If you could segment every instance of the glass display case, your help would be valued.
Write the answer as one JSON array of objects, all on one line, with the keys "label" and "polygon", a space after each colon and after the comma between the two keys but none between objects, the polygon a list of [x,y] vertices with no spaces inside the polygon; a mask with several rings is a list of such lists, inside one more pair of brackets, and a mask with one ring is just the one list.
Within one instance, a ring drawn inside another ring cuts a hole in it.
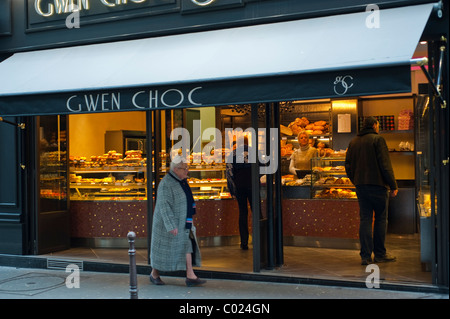
[{"label": "glass display case", "polygon": [[96,169],[88,168],[80,169],[70,168],[70,199],[72,200],[146,200],[146,168],[143,167],[114,169],[109,167]]},{"label": "glass display case", "polygon": [[188,181],[192,191],[195,200],[210,199],[221,199],[232,198],[227,188],[227,182],[225,174],[225,165],[214,164],[216,165],[190,165]]},{"label": "glass display case", "polygon": [[111,151],[100,156],[92,156],[88,159],[81,157],[70,157],[69,161],[70,173],[70,200],[146,200],[147,195],[146,190],[146,159],[142,157],[142,151],[138,150],[130,150],[125,153],[125,158],[122,154],[115,151]]},{"label": "glass display case", "polygon": [[[108,153],[100,156],[92,156],[89,160],[82,157],[71,157],[69,162],[70,166],[70,200],[101,200],[105,201],[128,200],[147,200],[147,175],[146,158],[142,157],[141,151],[127,151],[124,159],[121,153],[110,151]],[[213,164],[215,165],[201,165],[191,164],[190,167],[188,181],[193,193],[195,200],[208,199],[216,199],[231,198],[227,188],[227,183],[225,175],[225,165]],[[169,163],[166,163],[167,157],[161,156],[163,164],[160,171],[161,178],[166,174],[169,168]]]},{"label": "glass display case", "polygon": [[311,192],[312,198],[331,199],[356,199],[355,187],[347,176],[345,170],[345,157],[316,157],[311,160],[312,164]]}]

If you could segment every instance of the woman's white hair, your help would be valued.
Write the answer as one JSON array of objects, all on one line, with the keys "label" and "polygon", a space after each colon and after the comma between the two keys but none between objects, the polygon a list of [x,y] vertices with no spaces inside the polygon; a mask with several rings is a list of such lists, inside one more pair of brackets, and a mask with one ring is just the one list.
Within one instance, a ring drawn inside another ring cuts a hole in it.
[{"label": "woman's white hair", "polygon": [[170,170],[174,170],[172,169],[179,167],[180,163],[187,163],[187,162],[186,158],[178,154],[174,156],[173,155],[170,165]]}]

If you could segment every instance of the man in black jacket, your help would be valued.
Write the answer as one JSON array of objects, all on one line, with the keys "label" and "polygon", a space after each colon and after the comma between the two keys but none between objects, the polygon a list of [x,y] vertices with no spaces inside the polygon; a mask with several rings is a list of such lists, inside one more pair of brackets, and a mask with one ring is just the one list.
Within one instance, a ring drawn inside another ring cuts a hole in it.
[{"label": "man in black jacket", "polygon": [[248,250],[249,231],[248,228],[248,201],[253,212],[252,201],[252,190],[251,161],[249,161],[249,153],[253,151],[249,148],[248,136],[243,136],[243,145],[238,145],[238,141],[233,147],[233,152],[229,155],[231,159],[227,165],[227,181],[229,190],[231,195],[235,196],[238,203],[239,213],[239,229],[241,241],[240,246],[242,250]]},{"label": "man in black jacket", "polygon": [[[379,129],[379,123],[375,117],[367,117],[364,122],[364,127],[350,143],[347,152],[345,162],[345,167],[347,175],[356,188],[356,192],[358,199],[360,210],[360,224],[359,233],[361,249],[360,248],[361,264],[366,265],[372,263],[372,251],[374,255],[374,262],[383,262],[396,261],[395,257],[386,254],[385,242],[387,223],[388,199],[389,201],[388,187],[393,198],[397,195],[398,189],[391,163],[386,142],[382,136],[378,135]],[[372,234],[372,222],[373,224],[373,237]]]}]

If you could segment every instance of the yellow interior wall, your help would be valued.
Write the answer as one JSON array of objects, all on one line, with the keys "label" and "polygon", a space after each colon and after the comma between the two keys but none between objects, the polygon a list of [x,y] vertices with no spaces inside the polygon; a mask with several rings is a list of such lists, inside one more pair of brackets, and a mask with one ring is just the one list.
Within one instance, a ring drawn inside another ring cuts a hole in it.
[{"label": "yellow interior wall", "polygon": [[[411,98],[399,99],[382,99],[364,100],[362,107],[363,112],[362,116],[394,115],[395,129],[397,131],[389,132],[381,132],[381,134],[385,139],[389,149],[394,149],[399,151],[399,143],[408,141],[412,146],[414,143],[414,133],[411,131],[402,132],[397,130],[398,126],[398,116],[401,110],[406,109],[414,111],[414,104],[412,96]],[[415,159],[413,153],[399,153],[390,152],[390,156],[396,179],[415,179]]]},{"label": "yellow interior wall", "polygon": [[111,113],[80,114],[69,116],[69,152],[70,156],[84,156],[88,158],[94,155],[98,156],[105,153],[105,131],[127,130],[146,131],[146,121],[145,112],[113,112]]}]

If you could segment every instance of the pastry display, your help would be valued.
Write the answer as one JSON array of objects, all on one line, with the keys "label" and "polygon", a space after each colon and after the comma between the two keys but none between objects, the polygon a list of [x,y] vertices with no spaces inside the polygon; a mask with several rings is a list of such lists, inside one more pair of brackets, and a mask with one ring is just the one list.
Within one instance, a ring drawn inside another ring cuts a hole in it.
[{"label": "pastry display", "polygon": [[330,127],[327,122],[323,120],[312,122],[306,117],[300,117],[302,118],[297,118],[288,125],[288,128],[291,130],[292,134],[287,134],[290,132],[282,127],[280,129],[283,134],[288,135],[292,135],[297,136],[299,133],[304,131],[310,135],[323,135],[329,133]]},{"label": "pastry display", "polygon": [[356,192],[351,190],[352,189],[332,188],[326,188],[316,193],[316,198],[332,199],[345,198],[349,199],[352,198],[356,198]]},{"label": "pastry display", "polygon": [[312,174],[316,177],[312,183],[312,198],[333,199],[337,199],[341,198],[346,199],[356,199],[355,187],[347,176],[344,164],[346,158],[341,156],[337,157],[330,156],[332,157],[317,157],[312,160]]},{"label": "pastry display", "polygon": [[102,168],[107,166],[112,167],[131,167],[146,166],[146,158],[142,158],[142,151],[138,150],[130,150],[125,153],[125,158],[123,158],[123,154],[119,153],[114,150],[111,150],[106,153],[102,155],[97,156],[97,155],[90,156],[89,160],[83,156],[69,156],[69,166],[77,168]]}]

